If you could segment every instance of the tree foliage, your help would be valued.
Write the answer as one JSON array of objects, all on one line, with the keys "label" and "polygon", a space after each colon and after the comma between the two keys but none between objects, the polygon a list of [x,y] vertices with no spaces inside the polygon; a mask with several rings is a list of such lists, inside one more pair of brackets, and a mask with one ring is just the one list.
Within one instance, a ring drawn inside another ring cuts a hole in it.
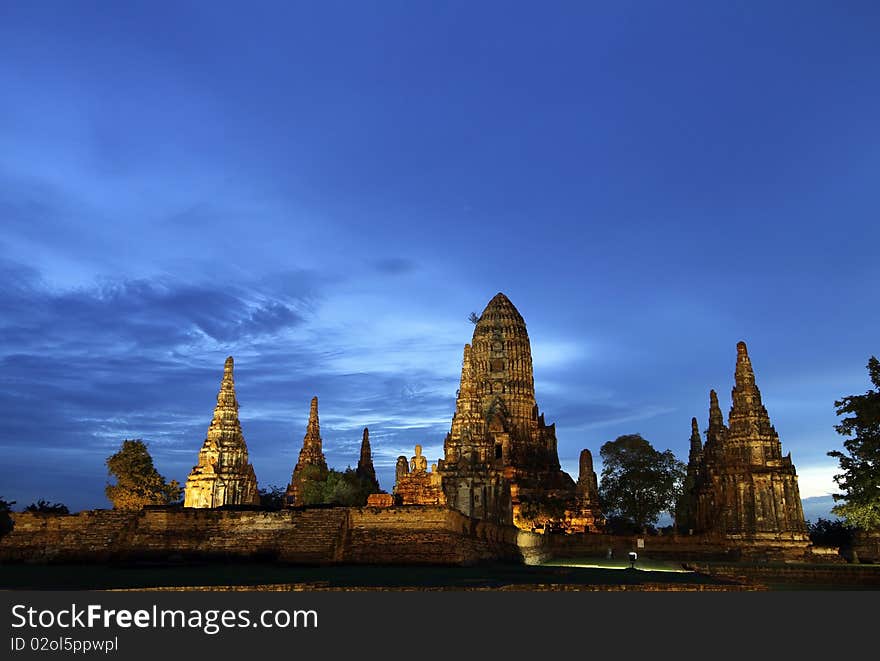
[{"label": "tree foliage", "polygon": [[844,451],[830,451],[828,455],[838,459],[841,472],[833,477],[843,493],[833,495],[837,504],[832,510],[834,514],[844,517],[848,524],[868,530],[880,529],[880,361],[872,355],[867,364],[870,380],[876,389],[869,390],[863,395],[851,395],[835,402],[837,416],[846,415],[835,428],[840,435],[850,437],[843,441]]},{"label": "tree foliage", "polygon": [[39,499],[38,501],[27,506],[24,511],[29,512],[46,514],[65,515],[69,514],[69,510],[67,506],[61,503],[51,503],[43,499]]},{"label": "tree foliage", "polygon": [[378,492],[375,484],[370,479],[364,479],[357,475],[355,470],[349,467],[344,472],[331,469],[325,472],[317,467],[313,466],[306,466],[302,471],[300,492],[302,505],[330,504],[357,507],[364,506],[369,494]]},{"label": "tree foliage", "polygon": [[116,484],[108,484],[105,489],[106,496],[115,509],[136,510],[148,505],[162,505],[174,503],[180,499],[182,490],[177,481],[166,482],[165,478],[157,472],[145,443],[141,439],[124,440],[119,451],[107,458],[106,463],[109,474],[117,479]]},{"label": "tree foliage", "polygon": [[1,537],[10,532],[13,528],[13,523],[10,514],[12,511],[12,507],[17,501],[6,501],[0,497],[0,537]]},{"label": "tree foliage", "polygon": [[276,485],[269,485],[268,487],[262,488],[258,491],[261,506],[277,509],[281,509],[285,503],[286,488]]},{"label": "tree foliage", "polygon": [[662,512],[673,510],[686,473],[684,464],[676,458],[670,450],[660,452],[654,449],[649,442],[638,434],[623,435],[612,441],[606,442],[600,450],[603,466],[599,491],[601,504],[606,517],[618,517],[629,521],[639,530],[645,530],[648,525],[656,522]]},{"label": "tree foliage", "polygon": [[832,520],[826,519],[819,517],[815,523],[808,522],[808,529],[810,538],[813,543],[820,546],[826,546],[848,548],[851,546],[855,529],[844,522],[840,520]]}]

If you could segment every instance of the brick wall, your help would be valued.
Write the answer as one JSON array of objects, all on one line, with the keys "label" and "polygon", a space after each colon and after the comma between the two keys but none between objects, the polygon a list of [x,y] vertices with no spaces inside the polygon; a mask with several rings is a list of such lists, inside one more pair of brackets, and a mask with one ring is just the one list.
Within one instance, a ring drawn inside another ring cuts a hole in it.
[{"label": "brick wall", "polygon": [[443,507],[418,506],[386,508],[326,508],[274,511],[218,510],[181,508],[149,509],[136,512],[97,510],[64,516],[14,513],[15,528],[0,540],[0,562],[95,562],[147,560],[224,559],[273,560],[301,564],[348,563],[467,564],[495,560],[521,561],[524,555],[537,557],[525,537],[524,552],[516,545],[521,533],[514,528],[477,522]]},{"label": "brick wall", "polygon": [[[590,533],[578,535],[550,535],[547,541],[549,553],[555,558],[586,557],[604,557],[610,547],[615,558],[624,557],[630,551],[635,551],[643,558],[686,560],[692,559],[732,561],[751,558],[789,560],[812,560],[807,545],[802,542],[777,541],[773,543],[766,541],[757,544],[702,535],[684,536],[621,536]],[[643,548],[638,548],[638,539],[643,539]]]},{"label": "brick wall", "polygon": [[0,540],[0,561],[53,562],[104,562],[118,560],[160,560],[219,559],[270,560],[307,564],[344,563],[396,564],[469,564],[496,560],[536,563],[546,559],[585,556],[604,557],[610,547],[618,559],[634,549],[644,558],[731,561],[750,558],[807,559],[804,544],[751,547],[701,536],[644,536],[645,548],[637,548],[637,538],[599,534],[563,535],[541,535],[471,518],[443,506],[402,506],[386,508],[318,508],[275,511],[160,508],[132,512],[97,510],[62,516],[27,513],[14,513],[15,529]]}]

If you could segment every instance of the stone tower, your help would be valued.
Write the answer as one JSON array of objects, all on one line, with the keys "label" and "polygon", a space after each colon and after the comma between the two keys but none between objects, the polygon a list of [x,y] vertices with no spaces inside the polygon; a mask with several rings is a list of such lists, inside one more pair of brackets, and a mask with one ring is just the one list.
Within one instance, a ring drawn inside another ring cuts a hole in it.
[{"label": "stone tower", "polygon": [[359,459],[356,471],[358,477],[369,482],[373,487],[373,491],[378,491],[379,485],[376,476],[372,459],[368,428],[364,428],[363,433]]},{"label": "stone tower", "polygon": [[471,343],[464,347],[460,386],[450,431],[444,442],[444,458],[438,467],[448,505],[470,516],[526,526],[519,518],[520,505],[541,498],[562,498],[574,504],[576,485],[569,475],[560,470],[554,424],[546,425],[536,403],[530,341],[523,318],[508,298],[499,292],[487,305],[475,326]]},{"label": "stone tower", "polygon": [[198,458],[198,462],[189,475],[185,485],[184,507],[211,508],[227,505],[259,505],[259,497],[254,470],[248,459],[248,453],[238,416],[238,404],[235,393],[233,373],[233,359],[230,355],[225,361],[224,372],[212,420]]},{"label": "stone tower", "polygon": [[726,537],[758,542],[807,542],[806,529],[795,469],[789,454],[784,456],[778,435],[762,402],[745,343],[739,341],[731,410],[725,427],[715,391],[710,392],[710,412],[706,443],[693,468],[697,478],[695,523],[699,531],[722,534]]},{"label": "stone tower", "polygon": [[588,498],[593,502],[598,501],[598,480],[593,465],[592,455],[589,449],[582,449],[579,460],[579,478],[577,484],[578,492]]},{"label": "stone tower", "polygon": [[[696,518],[697,487],[699,480],[699,472],[702,461],[703,449],[697,418],[692,418],[691,425],[691,435],[689,441],[690,446],[687,469],[681,496],[675,511],[675,520],[676,528],[682,532],[691,532],[696,529]],[[714,400],[717,407],[717,396]]]},{"label": "stone tower", "polygon": [[579,475],[576,487],[576,496],[575,507],[569,512],[572,528],[578,531],[588,531],[601,529],[604,525],[604,518],[600,513],[598,506],[599,499],[597,474],[594,469],[592,455],[589,449],[583,449],[580,454],[579,461]]},{"label": "stone tower", "polygon": [[325,457],[323,453],[318,414],[318,398],[314,396],[311,401],[309,418],[302,448],[292,474],[291,481],[286,491],[286,502],[287,506],[302,505],[302,492],[304,479],[321,480],[326,479],[329,472]]}]

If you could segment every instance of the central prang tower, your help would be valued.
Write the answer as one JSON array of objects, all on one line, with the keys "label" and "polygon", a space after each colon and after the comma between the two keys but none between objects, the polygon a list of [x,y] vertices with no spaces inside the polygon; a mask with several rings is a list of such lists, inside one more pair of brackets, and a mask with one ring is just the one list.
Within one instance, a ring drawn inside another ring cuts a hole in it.
[{"label": "central prang tower", "polygon": [[[464,346],[461,378],[452,425],[444,444],[445,457],[438,466],[448,505],[470,516],[529,527],[535,523],[534,513],[555,500],[561,518],[573,519],[580,528],[595,526],[600,517],[596,497],[578,498],[574,480],[560,469],[554,424],[546,425],[536,403],[530,341],[523,318],[508,298],[499,292],[488,304],[476,323],[471,344]],[[564,517],[561,508],[563,502],[566,508]]]}]

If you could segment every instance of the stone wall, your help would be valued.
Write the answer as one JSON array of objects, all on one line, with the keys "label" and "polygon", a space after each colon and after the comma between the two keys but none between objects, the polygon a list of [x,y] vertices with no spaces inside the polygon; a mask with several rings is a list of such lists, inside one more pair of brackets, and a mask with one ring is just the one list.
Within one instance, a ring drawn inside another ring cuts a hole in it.
[{"label": "stone wall", "polygon": [[537,563],[550,558],[605,557],[610,547],[618,560],[634,549],[642,558],[729,561],[759,559],[829,561],[812,556],[802,544],[748,547],[734,541],[702,536],[644,536],[644,547],[638,548],[637,537],[598,534],[542,535],[468,517],[450,508],[439,506],[398,506],[390,507],[288,509],[280,511],[225,509],[155,508],[134,512],[98,510],[63,516],[32,513],[13,513],[15,529],[0,540],[0,562],[81,562],[206,560],[210,559],[271,560],[301,564],[358,563],[379,564],[471,564],[488,561],[508,561]]},{"label": "stone wall", "polygon": [[880,563],[880,531],[870,532],[858,531],[855,535],[853,542],[851,553],[853,559],[863,563]]},{"label": "stone wall", "polygon": [[132,512],[97,510],[62,516],[22,513],[14,514],[15,529],[0,540],[0,562],[82,562],[202,560],[206,559],[271,560],[301,564],[356,563],[383,564],[469,564],[494,560],[533,561],[541,558],[539,535],[524,534],[514,528],[478,522],[445,507],[426,507],[289,509],[280,511],[159,508]]},{"label": "stone wall", "polygon": [[751,564],[743,563],[732,565],[720,563],[692,563],[687,566],[699,572],[719,579],[735,581],[739,583],[780,584],[789,584],[812,585],[816,589],[843,586],[855,586],[874,589],[880,585],[880,568],[872,566],[842,564],[838,565],[814,565],[801,563],[782,565],[766,563],[760,564]]},{"label": "stone wall", "polygon": [[[804,543],[781,540],[774,542],[764,541],[759,545],[707,535],[629,536],[594,534],[548,535],[546,552],[555,558],[590,557],[605,557],[610,548],[615,559],[625,558],[628,552],[635,551],[643,558],[686,560],[695,559],[732,561],[754,559],[764,559],[806,561],[816,561]],[[639,548],[638,539],[643,540],[643,546]],[[822,561],[827,561],[826,555]]]},{"label": "stone wall", "polygon": [[158,508],[131,512],[112,510],[95,510],[67,516],[52,516],[25,513],[14,515],[15,526],[12,532],[0,540],[0,561],[73,562],[128,560],[165,560],[247,558],[309,563],[334,561],[342,555],[341,543],[347,520],[347,511],[331,509],[270,511]]}]

